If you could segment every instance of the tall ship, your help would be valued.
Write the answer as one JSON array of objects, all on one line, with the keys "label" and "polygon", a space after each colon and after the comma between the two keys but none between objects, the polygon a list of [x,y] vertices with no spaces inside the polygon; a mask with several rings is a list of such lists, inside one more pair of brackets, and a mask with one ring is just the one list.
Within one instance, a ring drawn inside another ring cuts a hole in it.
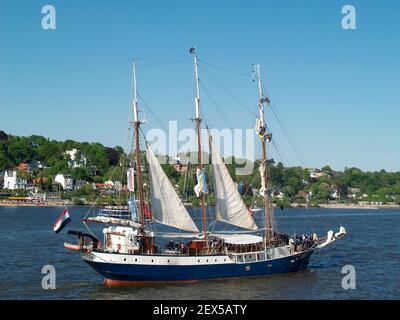
[{"label": "tall ship", "polygon": [[[197,155],[195,192],[199,199],[201,210],[201,223],[196,224],[163,169],[150,145],[146,141],[146,148],[142,151],[140,147],[141,127],[143,123],[138,116],[138,97],[136,79],[136,62],[133,63],[133,99],[134,156],[127,171],[127,191],[131,195],[126,206],[105,207],[96,214],[87,214],[82,222],[89,232],[69,230],[68,233],[77,237],[77,245],[65,244],[65,248],[79,252],[81,259],[103,276],[105,285],[136,285],[161,282],[189,282],[259,276],[298,271],[306,268],[313,253],[342,237],[347,233],[342,225],[337,232],[329,231],[326,236],[320,237],[316,235],[293,236],[278,232],[273,216],[273,206],[268,190],[269,185],[267,151],[267,145],[271,140],[271,134],[267,129],[263,108],[270,103],[269,98],[264,96],[259,64],[255,68],[258,85],[258,110],[256,122],[256,133],[261,143],[262,155],[259,171],[261,182],[260,194],[263,200],[261,219],[257,224],[254,217],[246,206],[209,130],[208,136],[215,201],[215,220],[210,222],[206,206],[208,194],[201,136],[202,124],[198,69],[199,60],[195,49],[191,48],[189,52],[193,57],[194,64],[195,94],[194,102],[195,112],[194,122],[197,136]],[[88,226],[93,223],[104,224],[103,238],[99,239]],[[143,165],[141,156],[145,151],[148,182],[144,182]],[[150,201],[146,199],[144,186],[148,186]],[[215,227],[218,221],[226,226],[220,230]],[[155,224],[168,227],[166,229],[154,228]]]}]

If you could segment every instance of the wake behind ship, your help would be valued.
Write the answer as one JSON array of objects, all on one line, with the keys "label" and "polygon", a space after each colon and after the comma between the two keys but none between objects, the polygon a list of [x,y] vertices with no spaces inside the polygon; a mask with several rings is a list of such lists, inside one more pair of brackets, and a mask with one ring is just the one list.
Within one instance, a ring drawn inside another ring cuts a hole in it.
[{"label": "wake behind ship", "polygon": [[[187,282],[257,276],[297,271],[306,268],[312,253],[344,236],[347,232],[342,226],[336,234],[330,230],[325,238],[315,235],[292,236],[277,232],[273,219],[273,208],[269,193],[267,151],[266,144],[271,141],[272,135],[267,129],[264,114],[264,105],[270,102],[263,94],[259,65],[256,69],[259,89],[258,114],[256,121],[256,133],[260,140],[262,148],[262,157],[259,171],[261,183],[260,193],[264,204],[262,224],[256,222],[251,213],[244,203],[218,149],[210,132],[208,137],[211,157],[211,165],[213,176],[213,190],[216,200],[216,220],[207,225],[206,197],[208,193],[205,168],[203,164],[200,132],[203,119],[201,119],[197,53],[193,47],[189,50],[194,59],[194,72],[196,88],[194,123],[196,127],[198,160],[196,169],[197,185],[193,188],[201,204],[202,231],[197,227],[162,168],[150,145],[146,141],[146,157],[149,174],[148,180],[150,202],[146,199],[140,144],[140,127],[142,123],[138,117],[138,108],[135,61],[133,70],[134,88],[133,100],[135,163],[130,162],[127,177],[128,206],[118,206],[103,208],[98,215],[90,216],[91,210],[85,217],[83,223],[87,227],[87,223],[99,223],[109,225],[103,229],[102,243],[94,234],[71,230],[67,233],[77,236],[78,245],[65,243],[65,247],[70,250],[79,251],[82,259],[105,278],[106,285],[138,284],[162,282]],[[155,224],[171,227],[177,232],[161,232],[154,228]],[[222,222],[225,227],[220,231],[216,226]],[[136,177],[136,191],[134,186]]]}]

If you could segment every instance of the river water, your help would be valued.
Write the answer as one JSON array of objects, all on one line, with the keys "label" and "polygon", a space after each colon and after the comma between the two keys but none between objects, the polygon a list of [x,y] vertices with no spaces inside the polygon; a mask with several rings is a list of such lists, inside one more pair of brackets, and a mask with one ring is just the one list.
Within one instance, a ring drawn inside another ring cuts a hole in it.
[{"label": "river water", "polygon": [[[66,234],[66,229],[56,235],[51,228],[62,211],[61,207],[0,207],[0,299],[251,299],[400,299],[400,210],[310,209],[295,209],[275,210],[276,221],[280,231],[299,234],[315,232],[324,236],[328,230],[338,231],[340,224],[346,227],[348,233],[346,237],[312,256],[308,270],[295,273],[245,279],[200,282],[193,284],[158,285],[141,287],[107,288],[102,285],[102,278],[79,258],[78,254],[65,251],[63,245],[64,241],[76,240]],[[43,265],[53,265],[56,271],[56,290],[44,290],[41,285],[43,274],[41,273]],[[342,289],[342,267],[350,264],[356,269],[356,289]],[[88,208],[76,206],[68,209],[73,222],[66,228],[84,230],[81,220]],[[101,226],[95,226],[93,231],[101,233]],[[198,216],[198,210],[194,209],[193,216]]]}]

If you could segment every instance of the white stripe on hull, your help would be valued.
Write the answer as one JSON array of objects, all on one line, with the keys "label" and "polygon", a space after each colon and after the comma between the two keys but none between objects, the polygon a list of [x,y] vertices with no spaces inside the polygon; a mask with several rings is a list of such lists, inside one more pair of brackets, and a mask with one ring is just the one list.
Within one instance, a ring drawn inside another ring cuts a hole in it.
[{"label": "white stripe on hull", "polygon": [[228,255],[220,254],[222,255],[205,255],[197,256],[175,255],[138,255],[101,252],[81,253],[81,257],[83,260],[101,263],[144,265],[162,266],[169,265],[184,265],[182,266],[199,265],[242,264],[256,263],[263,261],[271,261],[285,257],[296,256],[300,254],[299,252],[295,253],[288,250],[289,246],[276,248],[273,257],[269,256],[269,258],[265,259],[265,251],[257,252],[250,252],[236,255],[243,257],[244,255],[244,260],[235,261]]}]

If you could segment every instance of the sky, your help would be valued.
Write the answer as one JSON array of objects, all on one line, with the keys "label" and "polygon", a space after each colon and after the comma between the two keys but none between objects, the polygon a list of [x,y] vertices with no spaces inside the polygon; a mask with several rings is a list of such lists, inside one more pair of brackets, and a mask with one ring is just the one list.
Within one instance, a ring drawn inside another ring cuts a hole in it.
[{"label": "sky", "polygon": [[[139,101],[141,116],[149,121],[142,127],[146,133],[153,128],[168,128],[168,121],[177,120],[179,129],[193,127],[194,105],[193,61],[187,50],[195,45],[200,61],[199,72],[202,107],[208,126],[215,128],[254,129],[258,95],[256,83],[252,81],[251,64],[260,64],[264,87],[272,99],[280,122],[269,108],[266,112],[267,120],[279,152],[271,145],[270,156],[286,165],[321,167],[327,164],[337,170],[354,166],[366,170],[400,171],[399,129],[400,21],[398,17],[400,3],[395,0],[376,1],[368,0],[250,1],[228,0],[178,1],[74,1],[16,1],[0,0],[0,130],[15,135],[39,134],[56,140],[98,141],[107,146],[121,145],[126,148],[132,95],[132,59],[137,59],[138,92],[145,102]],[[42,29],[42,6],[52,4],[56,10],[56,30]],[[356,30],[342,29],[342,7],[349,4],[356,8]]]}]

